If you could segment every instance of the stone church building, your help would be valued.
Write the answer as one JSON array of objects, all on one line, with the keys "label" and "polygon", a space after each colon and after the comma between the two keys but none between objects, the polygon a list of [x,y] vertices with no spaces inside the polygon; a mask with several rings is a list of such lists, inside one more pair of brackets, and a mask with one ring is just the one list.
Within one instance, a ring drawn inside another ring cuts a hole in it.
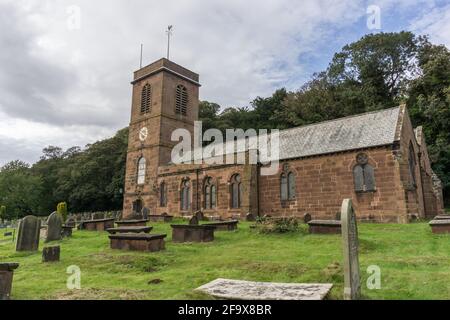
[{"label": "stone church building", "polygon": [[307,212],[315,219],[334,219],[339,211],[343,198],[352,198],[356,213],[360,220],[404,223],[416,218],[431,218],[443,211],[442,187],[440,181],[431,168],[426,145],[421,127],[413,128],[407,109],[403,106],[280,131],[280,165],[275,175],[261,175],[262,164],[171,164],[171,150],[179,141],[171,141],[171,133],[178,128],[188,129],[193,135],[194,123],[198,118],[199,94],[199,75],[164,58],[138,70],[134,74],[123,211],[125,218],[147,207],[153,215],[165,213],[177,216],[189,215],[201,209],[206,216],[243,218],[249,213],[262,216],[304,216]]}]

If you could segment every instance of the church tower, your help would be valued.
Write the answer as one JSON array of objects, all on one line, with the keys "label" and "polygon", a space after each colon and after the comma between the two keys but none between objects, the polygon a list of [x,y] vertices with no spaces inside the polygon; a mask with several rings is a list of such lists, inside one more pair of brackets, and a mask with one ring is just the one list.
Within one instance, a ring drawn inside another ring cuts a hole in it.
[{"label": "church tower", "polygon": [[158,167],[166,165],[170,162],[172,149],[178,142],[171,141],[171,134],[175,129],[184,128],[190,131],[193,138],[194,123],[198,118],[199,92],[199,75],[167,59],[163,58],[134,72],[131,114],[126,168],[124,197],[123,216],[127,217],[136,212],[140,212],[144,206],[153,211],[157,204],[158,195],[156,182]]}]

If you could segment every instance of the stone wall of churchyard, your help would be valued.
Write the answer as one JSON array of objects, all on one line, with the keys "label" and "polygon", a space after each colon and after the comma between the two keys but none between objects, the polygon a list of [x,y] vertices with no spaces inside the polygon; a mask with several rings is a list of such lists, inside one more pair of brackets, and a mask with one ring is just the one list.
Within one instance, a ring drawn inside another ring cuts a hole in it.
[{"label": "stone wall of churchyard", "polygon": [[[391,146],[313,157],[281,162],[279,175],[260,177],[260,214],[275,216],[302,216],[306,213],[310,213],[313,219],[335,219],[341,207],[343,198],[351,198],[359,220],[387,222],[407,222],[407,215],[404,194],[399,175],[398,165]],[[374,167],[376,191],[372,192],[355,192],[353,169],[356,164],[356,157],[361,151],[368,155],[368,163]],[[280,176],[283,170],[287,172],[293,172],[295,176],[295,198],[287,201],[280,201]]]},{"label": "stone wall of churchyard", "polygon": [[75,218],[77,222],[78,221],[83,221],[97,219],[111,218],[115,218],[117,220],[121,220],[122,218],[122,211],[100,211],[98,212],[93,212],[73,213],[69,213],[68,217],[71,218]]}]

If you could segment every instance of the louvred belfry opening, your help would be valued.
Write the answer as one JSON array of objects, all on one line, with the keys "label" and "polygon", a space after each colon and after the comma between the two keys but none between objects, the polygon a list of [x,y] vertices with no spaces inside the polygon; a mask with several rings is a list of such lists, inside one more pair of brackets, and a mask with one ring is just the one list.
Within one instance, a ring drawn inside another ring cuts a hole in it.
[{"label": "louvred belfry opening", "polygon": [[186,116],[187,115],[188,95],[186,87],[182,85],[178,85],[176,89],[176,113],[179,114]]}]

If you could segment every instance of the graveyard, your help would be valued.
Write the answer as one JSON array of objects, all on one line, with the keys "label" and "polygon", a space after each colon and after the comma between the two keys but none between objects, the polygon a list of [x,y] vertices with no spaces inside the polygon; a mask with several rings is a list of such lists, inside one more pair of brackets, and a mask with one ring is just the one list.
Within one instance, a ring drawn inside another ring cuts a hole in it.
[{"label": "graveyard", "polygon": [[[38,252],[17,252],[15,246],[10,237],[5,238],[3,230],[0,234],[0,256],[2,262],[15,262],[21,265],[15,270],[11,298],[16,300],[27,299],[211,299],[208,295],[194,291],[199,287],[219,278],[254,281],[290,283],[333,283],[328,299],[343,299],[344,278],[341,234],[310,234],[306,224],[300,223],[298,231],[283,233],[262,233],[253,227],[255,223],[240,221],[237,230],[214,233],[214,241],[201,243],[177,243],[172,241],[171,223],[157,222],[148,222],[153,234],[167,234],[165,250],[157,252],[144,252],[111,249],[107,231],[74,230],[72,236],[47,243],[41,238]],[[447,299],[450,294],[450,265],[447,260],[450,249],[450,234],[433,234],[427,221],[408,224],[386,224],[358,223],[359,241],[359,256],[362,299]],[[81,289],[68,290],[66,286],[68,275],[67,266],[76,265],[81,269]],[[366,271],[372,264],[381,268],[381,289],[368,289],[366,282],[370,275]],[[42,263],[42,249],[49,246],[61,246],[59,262]],[[186,220],[175,218],[172,223],[178,225],[186,224]]]}]

